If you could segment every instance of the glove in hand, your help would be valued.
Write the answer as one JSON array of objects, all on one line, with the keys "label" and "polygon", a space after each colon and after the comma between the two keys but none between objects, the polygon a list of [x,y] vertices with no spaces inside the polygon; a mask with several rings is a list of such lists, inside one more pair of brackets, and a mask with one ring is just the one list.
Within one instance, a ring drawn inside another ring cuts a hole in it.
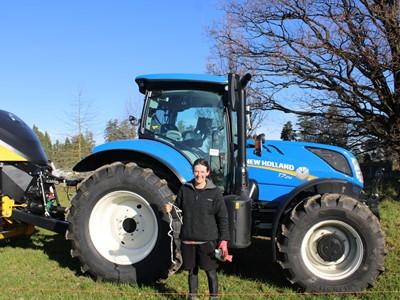
[{"label": "glove in hand", "polygon": [[232,255],[229,255],[227,244],[227,241],[223,240],[219,242],[218,249],[221,249],[223,253],[224,262],[225,261],[233,262],[232,261],[232,257],[233,259]]}]

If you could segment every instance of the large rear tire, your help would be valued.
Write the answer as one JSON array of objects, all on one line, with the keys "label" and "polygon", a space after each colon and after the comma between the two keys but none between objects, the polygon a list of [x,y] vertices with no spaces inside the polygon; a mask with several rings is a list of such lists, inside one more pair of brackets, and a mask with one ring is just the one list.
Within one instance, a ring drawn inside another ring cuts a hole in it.
[{"label": "large rear tire", "polygon": [[282,226],[281,234],[278,240],[278,249],[280,253],[280,258],[279,262],[286,272],[289,281],[300,286],[304,290],[312,292],[339,292],[360,291],[372,285],[377,277],[384,269],[384,240],[379,221],[366,205],[348,196],[336,194],[323,194],[310,197],[295,208]]},{"label": "large rear tire", "polygon": [[80,185],[76,195],[72,201],[71,209],[68,216],[69,226],[67,237],[72,243],[71,255],[79,259],[82,267],[82,271],[90,274],[97,279],[119,282],[140,283],[151,283],[167,276],[168,270],[171,264],[170,239],[167,234],[169,229],[169,218],[163,211],[163,204],[169,201],[173,201],[173,195],[166,182],[155,175],[151,169],[142,169],[134,163],[125,164],[118,162],[100,168],[96,171]]}]

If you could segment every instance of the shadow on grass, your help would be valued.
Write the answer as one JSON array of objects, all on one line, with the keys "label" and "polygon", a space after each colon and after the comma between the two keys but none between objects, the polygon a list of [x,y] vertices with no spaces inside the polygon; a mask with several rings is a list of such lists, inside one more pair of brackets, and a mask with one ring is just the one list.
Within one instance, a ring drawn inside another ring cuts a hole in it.
[{"label": "shadow on grass", "polygon": [[155,290],[159,293],[163,295],[166,299],[176,300],[177,299],[186,299],[186,297],[181,295],[179,295],[178,291],[172,288],[168,287],[163,283],[161,282],[156,282],[158,283],[138,285],[140,287],[142,286],[149,287]]},{"label": "shadow on grass", "polygon": [[[26,249],[31,249],[43,251],[50,259],[57,262],[61,268],[67,268],[76,274],[76,276],[83,276],[80,268],[80,264],[78,260],[71,257],[70,252],[71,246],[69,241],[65,240],[65,236],[58,234],[49,235],[38,231],[31,236],[22,236],[10,239],[0,241],[0,247],[3,246]],[[162,282],[158,282],[153,284],[149,284],[131,285],[134,287],[149,287],[164,295],[168,299],[182,299],[178,296],[176,296],[177,292],[176,290],[168,287]]]},{"label": "shadow on grass", "polygon": [[[221,263],[220,268],[225,274],[237,276],[244,279],[255,280],[265,284],[271,285],[278,289],[293,288],[285,278],[283,271],[278,264],[271,261],[272,254],[271,251],[271,243],[269,240],[257,239],[253,239],[250,247],[243,249],[231,249],[230,251],[234,257],[232,263]],[[12,247],[36,249],[41,250],[52,260],[56,261],[63,268],[67,268],[74,272],[77,276],[82,276],[79,261],[70,257],[70,242],[66,240],[63,235],[49,235],[38,232],[30,237],[21,237],[9,240],[6,244]],[[169,294],[172,296],[167,296],[168,299],[177,299],[175,295],[177,291],[168,287],[161,282],[159,283],[143,285],[154,289],[160,293],[165,294]]]},{"label": "shadow on grass", "polygon": [[67,268],[74,272],[77,275],[81,275],[80,267],[79,262],[71,257],[70,252],[71,247],[69,241],[67,241],[63,235],[57,234],[52,235],[44,234],[40,232],[36,232],[31,236],[22,236],[10,239],[4,244],[9,247],[31,249],[38,250],[42,250],[51,260],[55,261],[63,268]]},{"label": "shadow on grass", "polygon": [[233,263],[221,263],[220,266],[224,273],[241,277],[241,278],[259,281],[263,283],[272,285],[279,289],[288,288],[293,288],[285,278],[282,268],[276,263],[272,262],[272,258],[271,241],[262,239],[253,239],[250,247],[243,249],[233,249],[229,251],[233,254]]}]

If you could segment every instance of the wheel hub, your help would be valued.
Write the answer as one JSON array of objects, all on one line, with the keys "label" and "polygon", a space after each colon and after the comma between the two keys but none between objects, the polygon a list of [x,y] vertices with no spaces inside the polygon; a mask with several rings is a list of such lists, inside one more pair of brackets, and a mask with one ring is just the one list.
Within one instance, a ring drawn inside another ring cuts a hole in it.
[{"label": "wheel hub", "polygon": [[135,231],[137,227],[137,223],[136,223],[135,219],[131,218],[128,218],[124,220],[122,224],[123,229],[128,233],[131,233]]},{"label": "wheel hub", "polygon": [[356,230],[350,225],[340,220],[331,219],[333,220],[325,220],[315,223],[305,234],[301,246],[301,254],[303,261],[306,266],[312,273],[321,278],[327,280],[340,280],[347,278],[357,270],[361,264],[364,255],[362,239]]},{"label": "wheel hub", "polygon": [[344,254],[345,250],[345,246],[343,242],[334,234],[327,234],[320,238],[317,242],[317,251],[320,257],[324,260],[328,262],[333,262],[339,260]]},{"label": "wheel hub", "polygon": [[141,211],[143,210],[143,206],[139,207],[135,205],[128,207],[124,205],[115,210],[115,218],[112,219],[111,226],[113,228],[115,235],[115,241],[119,242],[122,247],[131,248],[137,248],[142,246],[143,238],[151,232],[145,229],[145,221]]}]

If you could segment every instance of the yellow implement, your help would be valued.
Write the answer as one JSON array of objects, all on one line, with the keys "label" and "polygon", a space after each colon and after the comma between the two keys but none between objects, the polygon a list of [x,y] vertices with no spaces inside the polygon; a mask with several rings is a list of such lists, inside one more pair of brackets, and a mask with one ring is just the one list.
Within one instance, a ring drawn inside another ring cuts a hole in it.
[{"label": "yellow implement", "polygon": [[1,224],[0,229],[0,240],[21,235],[31,235],[35,230],[34,225],[22,223],[17,223],[15,220],[11,219],[12,213],[13,208],[23,206],[25,205],[19,205],[15,204],[13,200],[7,196],[1,196],[1,205],[0,220]]}]

